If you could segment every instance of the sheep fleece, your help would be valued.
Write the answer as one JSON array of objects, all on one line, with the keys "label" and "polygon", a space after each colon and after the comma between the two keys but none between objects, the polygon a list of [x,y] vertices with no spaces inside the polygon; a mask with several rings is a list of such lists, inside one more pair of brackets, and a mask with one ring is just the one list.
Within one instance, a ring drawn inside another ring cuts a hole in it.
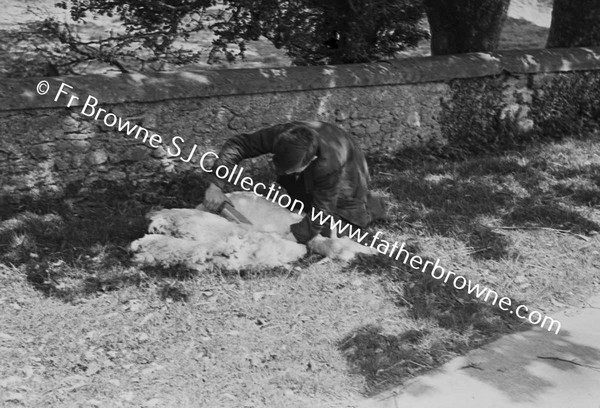
[{"label": "sheep fleece", "polygon": [[[296,242],[289,229],[290,225],[299,221],[302,217],[250,192],[235,192],[227,195],[237,209],[249,219],[253,225],[239,224],[218,215],[205,211],[202,204],[195,209],[165,209],[152,212],[147,215],[150,221],[147,235],[131,243],[131,249],[134,254],[134,261],[139,264],[167,266],[180,265],[201,271],[217,266],[227,269],[236,270],[255,267],[269,267],[284,266],[307,255],[307,247]],[[334,259],[345,261],[349,260],[357,253],[374,253],[373,249],[365,247],[347,238],[337,239],[325,238],[318,236],[307,245],[312,251]]]}]

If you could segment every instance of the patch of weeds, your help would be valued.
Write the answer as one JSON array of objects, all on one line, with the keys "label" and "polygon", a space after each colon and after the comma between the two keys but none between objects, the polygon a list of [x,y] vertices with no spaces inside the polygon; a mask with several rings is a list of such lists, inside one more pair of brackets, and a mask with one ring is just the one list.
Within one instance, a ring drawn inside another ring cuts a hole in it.
[{"label": "patch of weeds", "polygon": [[249,280],[261,279],[271,277],[280,277],[284,278],[297,275],[300,268],[292,266],[286,267],[281,266],[275,267],[268,267],[270,268],[260,267],[246,268],[236,271],[229,271],[225,272],[225,276],[236,276],[242,279]]},{"label": "patch of weeds", "polygon": [[27,211],[19,214],[14,217],[0,222],[0,260],[18,265],[19,264],[39,257],[39,253],[45,250],[59,249],[62,244],[65,225],[62,217],[52,213],[40,215]]},{"label": "patch of weeds", "polygon": [[176,280],[171,280],[173,281],[163,283],[159,289],[159,293],[162,300],[166,300],[170,299],[171,301],[180,302],[188,302],[191,298],[192,292],[183,282]]},{"label": "patch of weeds", "polygon": [[158,265],[151,265],[143,266],[142,269],[145,274],[150,277],[158,279],[178,280],[182,281],[191,279],[198,275],[198,271],[190,268],[183,264],[177,264],[173,265],[166,266]]},{"label": "patch of weeds", "polygon": [[472,155],[509,149],[532,141],[535,135],[531,132],[525,133],[520,130],[516,119],[508,117],[503,119],[503,111],[505,107],[505,98],[503,94],[507,86],[504,75],[485,78],[464,80],[458,79],[450,82],[451,94],[451,99],[443,103],[440,118],[441,131],[448,144],[442,148],[434,146],[430,147],[441,156],[463,158]]},{"label": "patch of weeds", "polygon": [[493,231],[490,227],[474,223],[471,232],[466,240],[468,246],[476,249],[471,252],[471,255],[476,259],[501,259],[517,256],[511,248],[513,243],[509,237],[503,234]]},{"label": "patch of weeds", "polygon": [[393,384],[397,384],[397,378],[408,378],[425,369],[430,369],[435,362],[428,350],[419,346],[424,337],[428,335],[428,330],[410,330],[400,335],[386,334],[381,327],[374,325],[369,325],[361,327],[350,333],[338,342],[338,348],[347,360],[353,373],[363,375],[367,382],[367,394],[373,394]]},{"label": "patch of weeds", "polygon": [[600,72],[588,71],[590,72],[563,73],[552,75],[545,81],[534,95],[532,103],[532,116],[538,132],[541,136],[550,140],[560,140],[566,137],[577,137],[584,138],[596,132],[600,125],[600,106],[598,102],[600,98]]},{"label": "patch of weeds", "polygon": [[101,292],[107,292],[117,290],[129,285],[139,285],[146,277],[135,268],[108,267],[90,260],[77,266],[70,265],[61,260],[52,262],[44,261],[27,263],[24,268],[27,279],[34,287],[47,295],[61,299],[67,302],[74,302],[81,298]]},{"label": "patch of weeds", "polygon": [[503,75],[485,78],[464,80],[458,79],[450,82],[451,96],[449,100],[443,101],[440,119],[441,131],[446,141],[445,146],[435,142],[425,149],[440,157],[454,159],[466,159],[483,154],[495,154],[538,144],[562,140],[566,138],[596,138],[600,127],[600,110],[598,102],[600,98],[600,73],[591,72],[563,73],[550,75],[534,84],[530,84],[533,90],[531,103],[525,103],[521,94],[515,94],[518,103],[529,106],[528,116],[534,123],[533,129],[523,131],[515,117],[505,115],[507,93],[511,86]]},{"label": "patch of weeds", "polygon": [[[190,173],[168,180],[157,181],[150,189],[136,188],[127,182],[118,183],[97,182],[90,191],[84,192],[80,186],[71,186],[66,196],[47,195],[34,197],[3,198],[3,205],[0,211],[0,262],[24,266],[29,280],[34,286],[48,295],[66,299],[100,290],[110,290],[128,284],[139,283],[139,279],[129,276],[130,256],[127,249],[130,243],[145,234],[148,222],[145,217],[150,210],[164,206],[188,207],[197,205],[201,200],[206,183],[204,179],[196,174]],[[187,279],[191,273],[175,267],[167,271],[147,271],[161,278]]]}]

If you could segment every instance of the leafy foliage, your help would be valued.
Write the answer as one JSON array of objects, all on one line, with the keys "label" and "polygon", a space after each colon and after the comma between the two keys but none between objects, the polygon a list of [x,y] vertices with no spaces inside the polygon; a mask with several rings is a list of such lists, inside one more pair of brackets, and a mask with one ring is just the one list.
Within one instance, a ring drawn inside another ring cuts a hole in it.
[{"label": "leafy foliage", "polygon": [[278,48],[284,48],[296,65],[354,63],[372,61],[416,45],[422,39],[428,38],[428,32],[418,25],[424,15],[420,2],[413,0],[373,0],[369,1],[337,0],[324,2],[315,0],[234,0],[229,2],[230,17],[215,24],[212,28],[219,37],[215,42],[215,46],[225,51],[228,43],[238,43],[242,55],[247,41],[258,40],[260,36],[264,36]]},{"label": "leafy foliage", "polygon": [[596,134],[600,128],[600,73],[590,71],[586,72],[557,74],[546,78],[536,86],[529,107],[528,117],[532,120],[534,125],[531,131],[524,132],[519,126],[517,119],[513,116],[503,114],[506,107],[505,98],[505,85],[502,76],[464,80],[455,80],[450,83],[452,96],[450,100],[444,102],[440,120],[443,134],[449,144],[441,148],[432,145],[432,149],[440,154],[463,158],[474,153],[493,153],[503,149],[510,149],[534,141],[542,142],[559,140],[570,137],[583,138]]},{"label": "leafy foliage", "polygon": [[52,76],[78,73],[78,68],[89,62],[94,61],[104,62],[117,67],[123,72],[128,72],[123,63],[123,57],[128,56],[142,61],[145,59],[136,56],[134,50],[122,51],[115,47],[115,39],[113,38],[84,41],[72,27],[51,17],[41,21],[35,21],[20,25],[20,29],[8,33],[9,40],[3,53],[11,57],[4,69],[13,77],[26,77],[39,75]]},{"label": "leafy foliage", "polygon": [[[245,56],[247,42],[265,37],[278,48],[285,49],[296,65],[331,63],[335,64],[373,61],[418,44],[419,40],[428,38],[428,32],[419,25],[424,14],[419,0],[375,0],[364,2],[353,0],[339,0],[324,2],[313,0],[290,1],[286,0],[170,0],[151,2],[144,0],[61,0],[55,6],[69,11],[73,22],[65,23],[53,18],[44,18],[23,28],[18,34],[32,42],[26,46],[42,69],[35,68],[40,75],[44,64],[48,64],[56,75],[76,73],[85,62],[98,61],[115,66],[125,73],[129,70],[162,69],[166,63],[179,65],[199,62],[202,50],[185,45],[190,36],[202,30],[211,31],[217,36],[207,57],[209,63],[218,62],[224,55],[229,63]],[[85,39],[78,34],[78,26],[101,16],[118,19],[123,26],[100,37]],[[15,61],[12,71],[17,72],[31,61]]]},{"label": "leafy foliage", "polygon": [[71,69],[65,69],[69,64],[70,59],[68,46],[61,44],[53,38],[53,34],[47,29],[43,21],[33,21],[28,23],[20,24],[17,30],[1,30],[0,53],[3,57],[0,64],[2,76],[15,77],[51,76],[59,74],[58,69],[60,65],[60,72],[71,73]]},{"label": "leafy foliage", "polygon": [[451,100],[445,102],[440,119],[443,134],[448,142],[448,146],[444,147],[444,152],[452,156],[463,157],[471,153],[478,153],[493,152],[499,149],[513,146],[523,141],[524,136],[517,129],[517,124],[510,118],[502,119],[504,82],[502,76],[497,77],[465,80],[455,80],[450,83],[452,95]]},{"label": "leafy foliage", "polygon": [[543,137],[555,140],[570,136],[579,137],[591,133],[600,128],[600,86],[600,73],[591,71],[572,74],[558,74],[547,81],[540,92],[535,95],[532,104],[532,113],[534,121],[537,125],[538,131]]},{"label": "leafy foliage", "polygon": [[182,64],[197,61],[200,57],[200,51],[185,48],[179,43],[188,39],[192,33],[205,29],[208,18],[206,12],[208,8],[216,4],[216,0],[168,0],[157,2],[150,2],[142,0],[70,0],[70,4],[63,0],[55,5],[60,8],[69,9],[73,22],[84,23],[89,15],[95,16],[118,17],[124,27],[122,32],[111,31],[108,37],[88,41],[84,41],[70,28],[69,24],[59,22],[54,19],[45,19],[44,26],[56,40],[69,46],[70,55],[78,62],[94,59],[114,65],[125,71],[127,71],[120,61],[124,59],[136,61],[142,64],[142,70],[145,64],[156,62]]}]

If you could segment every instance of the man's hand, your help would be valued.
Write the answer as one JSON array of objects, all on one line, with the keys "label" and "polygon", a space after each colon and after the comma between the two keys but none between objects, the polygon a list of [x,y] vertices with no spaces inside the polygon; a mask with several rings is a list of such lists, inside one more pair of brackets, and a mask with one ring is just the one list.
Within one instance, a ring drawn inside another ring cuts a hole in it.
[{"label": "man's hand", "polygon": [[225,202],[229,202],[229,201],[221,189],[216,185],[211,183],[205,194],[205,198],[203,203],[206,209],[210,211],[215,213],[220,211]]}]

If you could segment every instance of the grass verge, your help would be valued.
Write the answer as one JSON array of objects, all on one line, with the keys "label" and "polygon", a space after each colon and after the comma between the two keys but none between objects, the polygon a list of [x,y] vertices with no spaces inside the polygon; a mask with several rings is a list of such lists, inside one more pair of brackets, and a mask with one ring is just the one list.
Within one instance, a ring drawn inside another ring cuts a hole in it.
[{"label": "grass verge", "polygon": [[[497,310],[382,255],[342,265],[318,262],[315,256],[307,258],[286,270],[216,271],[200,275],[183,268],[140,268],[130,264],[126,246],[145,232],[145,214],[154,207],[192,207],[200,202],[205,184],[201,177],[189,174],[142,191],[128,186],[102,186],[88,195],[6,201],[0,208],[0,335],[5,345],[0,349],[2,401],[9,406],[228,406],[259,407],[352,406],[363,396],[379,393],[506,333],[529,328]],[[391,158],[370,159],[375,188],[390,196],[391,218],[374,226],[388,239],[408,243],[413,253],[428,259],[440,258],[443,267],[545,312],[583,304],[587,295],[600,288],[600,237],[600,148],[592,141],[571,140],[523,150],[453,162],[415,152]]]}]

